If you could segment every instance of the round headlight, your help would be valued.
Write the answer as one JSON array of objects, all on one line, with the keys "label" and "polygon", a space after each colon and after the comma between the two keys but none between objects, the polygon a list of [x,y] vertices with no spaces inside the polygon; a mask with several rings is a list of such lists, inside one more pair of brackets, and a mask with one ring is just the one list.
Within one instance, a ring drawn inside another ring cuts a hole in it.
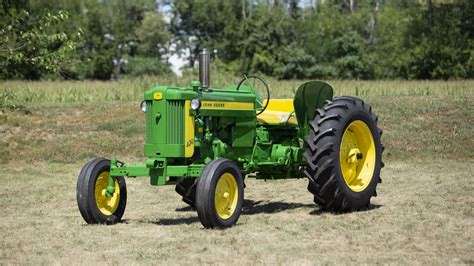
[{"label": "round headlight", "polygon": [[146,101],[142,101],[140,105],[140,110],[145,113],[147,108]]},{"label": "round headlight", "polygon": [[197,110],[201,107],[201,101],[198,99],[192,99],[190,105],[192,109],[196,111]]}]

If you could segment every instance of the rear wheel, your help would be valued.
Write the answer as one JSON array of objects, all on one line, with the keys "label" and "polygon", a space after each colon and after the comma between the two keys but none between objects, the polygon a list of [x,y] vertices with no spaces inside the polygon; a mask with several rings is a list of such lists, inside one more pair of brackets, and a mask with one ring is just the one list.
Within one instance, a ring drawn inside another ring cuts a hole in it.
[{"label": "rear wheel", "polygon": [[196,207],[200,220],[204,227],[208,228],[212,228],[216,227],[221,228],[230,227],[236,223],[240,215],[243,203],[244,194],[242,173],[235,163],[227,159],[217,159],[208,164],[203,171],[197,182],[196,191]]},{"label": "rear wheel", "polygon": [[323,107],[317,110],[314,120],[310,122],[310,132],[305,138],[305,145],[306,149],[304,156],[307,162],[305,173],[309,180],[308,189],[314,196],[314,201],[325,209],[336,211],[347,211],[356,210],[367,207],[370,203],[370,198],[376,195],[376,185],[381,182],[380,171],[383,166],[382,159],[383,146],[380,142],[382,131],[377,126],[377,117],[372,111],[370,105],[366,104],[360,99],[352,97],[339,97],[327,102]]},{"label": "rear wheel", "polygon": [[110,171],[110,160],[102,158],[97,158],[86,164],[82,169],[78,177],[76,190],[77,194],[77,201],[80,212],[85,221],[90,224],[95,224],[99,223],[104,224],[113,224],[120,221],[124,213],[126,205],[127,194],[125,181],[123,177],[114,177],[115,191],[112,196],[106,196],[106,191],[108,183]]}]

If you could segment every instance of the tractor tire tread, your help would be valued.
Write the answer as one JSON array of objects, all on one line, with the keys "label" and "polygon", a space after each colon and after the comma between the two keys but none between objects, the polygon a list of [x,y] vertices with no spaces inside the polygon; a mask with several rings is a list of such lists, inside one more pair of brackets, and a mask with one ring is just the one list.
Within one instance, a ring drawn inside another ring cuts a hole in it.
[{"label": "tractor tire tread", "polygon": [[97,176],[105,169],[110,169],[110,160],[103,158],[97,158],[86,163],[79,173],[77,180],[76,195],[78,207],[82,217],[89,224],[106,224],[110,225],[119,222],[125,210],[127,198],[126,184],[123,177],[117,177],[120,188],[120,198],[118,207],[112,215],[105,215],[100,212],[95,202],[94,187]]},{"label": "tractor tire tread", "polygon": [[[196,187],[196,199],[195,203],[198,216],[202,224],[206,228],[223,228],[232,226],[236,223],[240,215],[243,204],[244,193],[243,184],[243,178],[240,170],[234,162],[224,158],[220,158],[212,161],[206,166],[197,180]],[[231,217],[226,220],[221,220],[217,215],[214,203],[214,191],[218,178],[220,172],[224,172],[228,171],[232,172],[236,180],[239,191],[237,204],[234,212]]]},{"label": "tractor tire tread", "polygon": [[316,110],[314,119],[309,122],[309,133],[304,139],[304,144],[306,149],[303,155],[307,163],[307,167],[304,171],[304,175],[308,178],[308,191],[313,194],[314,202],[319,205],[325,210],[340,212],[350,211],[365,208],[370,202],[370,197],[377,195],[375,188],[376,184],[381,183],[380,170],[384,165],[381,159],[384,148],[383,145],[379,145],[380,158],[376,167],[373,177],[375,185],[366,189],[368,196],[356,200],[347,192],[348,188],[344,190],[340,188],[346,185],[338,172],[339,163],[339,159],[335,159],[339,154],[335,155],[335,151],[339,149],[339,142],[338,137],[342,136],[344,128],[344,123],[348,123],[348,117],[354,113],[363,113],[366,120],[375,125],[375,129],[371,131],[374,136],[374,140],[380,143],[381,129],[377,127],[377,117],[372,111],[372,107],[359,98],[344,96],[334,98],[332,101],[326,101],[324,106]]}]

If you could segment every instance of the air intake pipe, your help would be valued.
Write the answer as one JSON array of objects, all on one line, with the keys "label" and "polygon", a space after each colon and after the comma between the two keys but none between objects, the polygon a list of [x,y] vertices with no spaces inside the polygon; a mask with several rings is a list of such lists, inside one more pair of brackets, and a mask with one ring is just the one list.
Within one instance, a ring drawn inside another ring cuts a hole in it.
[{"label": "air intake pipe", "polygon": [[209,51],[205,48],[200,52],[199,57],[199,78],[203,90],[207,90],[210,86],[210,55]]}]

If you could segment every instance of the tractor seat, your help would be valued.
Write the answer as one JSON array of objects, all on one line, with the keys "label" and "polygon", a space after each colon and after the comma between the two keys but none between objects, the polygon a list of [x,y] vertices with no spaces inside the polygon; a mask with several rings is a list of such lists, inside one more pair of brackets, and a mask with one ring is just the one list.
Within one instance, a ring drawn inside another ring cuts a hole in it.
[{"label": "tractor seat", "polygon": [[[257,116],[257,120],[259,124],[274,125],[287,125],[296,126],[298,125],[296,117],[294,111],[293,103],[293,99],[271,99],[265,111]],[[264,105],[266,102],[264,100]]]}]

